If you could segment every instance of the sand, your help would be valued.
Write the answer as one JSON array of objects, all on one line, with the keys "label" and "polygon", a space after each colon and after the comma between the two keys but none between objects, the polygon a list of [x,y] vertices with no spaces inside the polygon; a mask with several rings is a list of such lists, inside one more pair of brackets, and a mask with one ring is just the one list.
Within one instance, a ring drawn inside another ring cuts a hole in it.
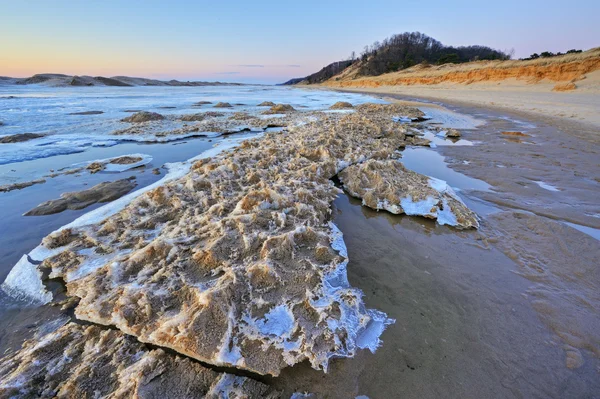
[{"label": "sand", "polygon": [[543,82],[536,84],[530,84],[512,79],[507,81],[470,84],[471,85],[453,84],[394,86],[383,86],[374,88],[362,87],[344,87],[342,91],[362,92],[383,95],[392,94],[418,98],[433,101],[441,101],[453,103],[459,102],[468,105],[474,105],[532,114],[538,117],[549,117],[578,122],[598,128],[600,123],[600,71],[590,73],[584,80],[577,82],[577,90],[569,92],[557,92],[552,90],[555,84],[551,82]]}]

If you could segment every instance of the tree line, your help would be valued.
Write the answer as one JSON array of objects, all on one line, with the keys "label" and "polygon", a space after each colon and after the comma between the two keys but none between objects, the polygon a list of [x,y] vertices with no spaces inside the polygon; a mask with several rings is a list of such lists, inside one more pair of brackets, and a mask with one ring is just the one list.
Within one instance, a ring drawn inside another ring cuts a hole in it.
[{"label": "tree line", "polygon": [[293,79],[283,84],[307,83],[311,84],[323,82],[336,75],[351,65],[357,64],[358,76],[375,76],[408,68],[420,64],[432,64],[461,63],[479,60],[507,60],[512,57],[514,50],[510,52],[499,51],[486,46],[477,45],[453,47],[444,45],[439,41],[419,32],[406,32],[401,34],[397,34],[385,39],[381,42],[377,41],[371,45],[367,45],[358,56],[354,51],[347,60],[335,62],[326,66],[318,72],[303,78]]},{"label": "tree line", "polygon": [[581,53],[584,51],[582,50],[572,49],[570,50],[569,50],[565,53],[559,52],[555,53],[547,51],[545,51],[539,54],[538,53],[534,53],[528,57],[526,58],[521,58],[521,60],[532,60],[540,58],[547,58],[564,55],[567,54],[572,54]]},{"label": "tree line", "polygon": [[385,39],[381,42],[377,41],[365,47],[358,57],[354,51],[348,59],[353,62],[360,61],[359,75],[374,76],[389,72],[393,72],[411,67],[421,63],[428,64],[462,63],[479,60],[506,60],[511,58],[512,54],[493,49],[489,47],[478,45],[454,47],[444,45],[439,41],[419,32],[408,32],[397,34]]}]

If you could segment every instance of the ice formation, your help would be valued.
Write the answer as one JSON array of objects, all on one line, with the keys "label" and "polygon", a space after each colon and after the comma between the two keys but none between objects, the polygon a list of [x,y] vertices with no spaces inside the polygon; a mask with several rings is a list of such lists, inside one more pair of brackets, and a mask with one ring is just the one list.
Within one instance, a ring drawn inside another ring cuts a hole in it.
[{"label": "ice formation", "polygon": [[350,166],[342,171],[339,176],[346,190],[353,196],[362,199],[364,205],[377,210],[383,209],[395,214],[419,215],[428,218],[436,219],[440,225],[448,225],[460,228],[478,228],[478,223],[476,215],[468,209],[451,187],[441,180],[422,175],[413,171],[406,169],[400,161],[391,159],[389,160],[369,160],[363,163]]},{"label": "ice formation", "polygon": [[0,360],[0,396],[14,398],[53,398],[57,397],[86,398],[96,397],[111,398],[185,397],[228,398],[277,398],[278,394],[266,385],[253,379],[214,371],[183,357],[169,354],[160,349],[151,349],[118,331],[92,326],[85,326],[69,323],[35,341],[27,341],[21,350]]},{"label": "ice formation", "polygon": [[[331,203],[339,193],[330,178],[371,163],[396,165],[397,152],[415,137],[406,134],[411,128],[392,121],[394,115],[422,116],[420,110],[396,105],[369,104],[356,106],[353,114],[293,112],[286,133],[270,133],[242,142],[230,152],[219,153],[219,148],[187,162],[171,166],[169,174],[155,184],[135,192],[90,213],[45,238],[38,251],[49,251],[38,258],[40,271],[65,281],[68,296],[79,299],[74,313],[78,319],[114,327],[142,342],[154,344],[211,364],[249,370],[256,373],[278,375],[283,368],[307,360],[316,368],[326,370],[331,357],[353,357],[358,349],[374,350],[381,344],[380,337],[386,326],[394,322],[381,312],[365,308],[360,290],[350,287],[346,275],[347,253],[340,230],[331,222]],[[427,188],[422,190],[438,197],[436,214],[439,222],[448,222],[453,214],[459,223],[466,223],[455,204],[460,202],[450,188],[435,180],[407,176]],[[250,116],[237,115],[236,119],[254,119]]]}]

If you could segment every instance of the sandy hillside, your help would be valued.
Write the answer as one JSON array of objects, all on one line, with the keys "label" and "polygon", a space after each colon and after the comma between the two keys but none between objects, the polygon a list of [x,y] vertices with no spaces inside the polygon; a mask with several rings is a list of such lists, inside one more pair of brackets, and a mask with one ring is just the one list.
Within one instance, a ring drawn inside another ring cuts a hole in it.
[{"label": "sandy hillside", "polygon": [[463,64],[447,64],[439,66],[427,66],[419,65],[402,71],[371,77],[357,77],[358,68],[354,65],[321,85],[346,90],[388,94],[395,94],[469,103],[488,106],[499,107],[541,115],[568,119],[600,127],[600,47],[582,53],[524,61],[515,60],[505,61],[480,61]]}]

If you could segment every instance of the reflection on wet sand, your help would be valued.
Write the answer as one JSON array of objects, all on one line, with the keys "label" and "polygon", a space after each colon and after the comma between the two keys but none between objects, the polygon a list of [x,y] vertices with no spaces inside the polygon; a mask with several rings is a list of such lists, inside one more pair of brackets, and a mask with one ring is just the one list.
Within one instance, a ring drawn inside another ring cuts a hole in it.
[{"label": "reflection on wet sand", "polygon": [[585,362],[579,369],[567,369],[564,343],[541,323],[525,294],[531,283],[514,273],[517,267],[513,261],[488,243],[487,232],[457,231],[423,218],[392,215],[367,209],[357,200],[342,194],[334,203],[334,221],[341,229],[348,247],[350,261],[348,271],[351,284],[365,291],[366,306],[379,308],[398,321],[383,334],[384,348],[373,355],[363,353],[352,359],[333,361],[327,375],[322,375],[303,364],[286,370],[274,382],[284,393],[311,389],[320,397],[348,398],[363,395],[373,398],[426,398],[449,397],[482,398],[529,397],[581,397],[600,390],[597,358],[584,354]]}]

